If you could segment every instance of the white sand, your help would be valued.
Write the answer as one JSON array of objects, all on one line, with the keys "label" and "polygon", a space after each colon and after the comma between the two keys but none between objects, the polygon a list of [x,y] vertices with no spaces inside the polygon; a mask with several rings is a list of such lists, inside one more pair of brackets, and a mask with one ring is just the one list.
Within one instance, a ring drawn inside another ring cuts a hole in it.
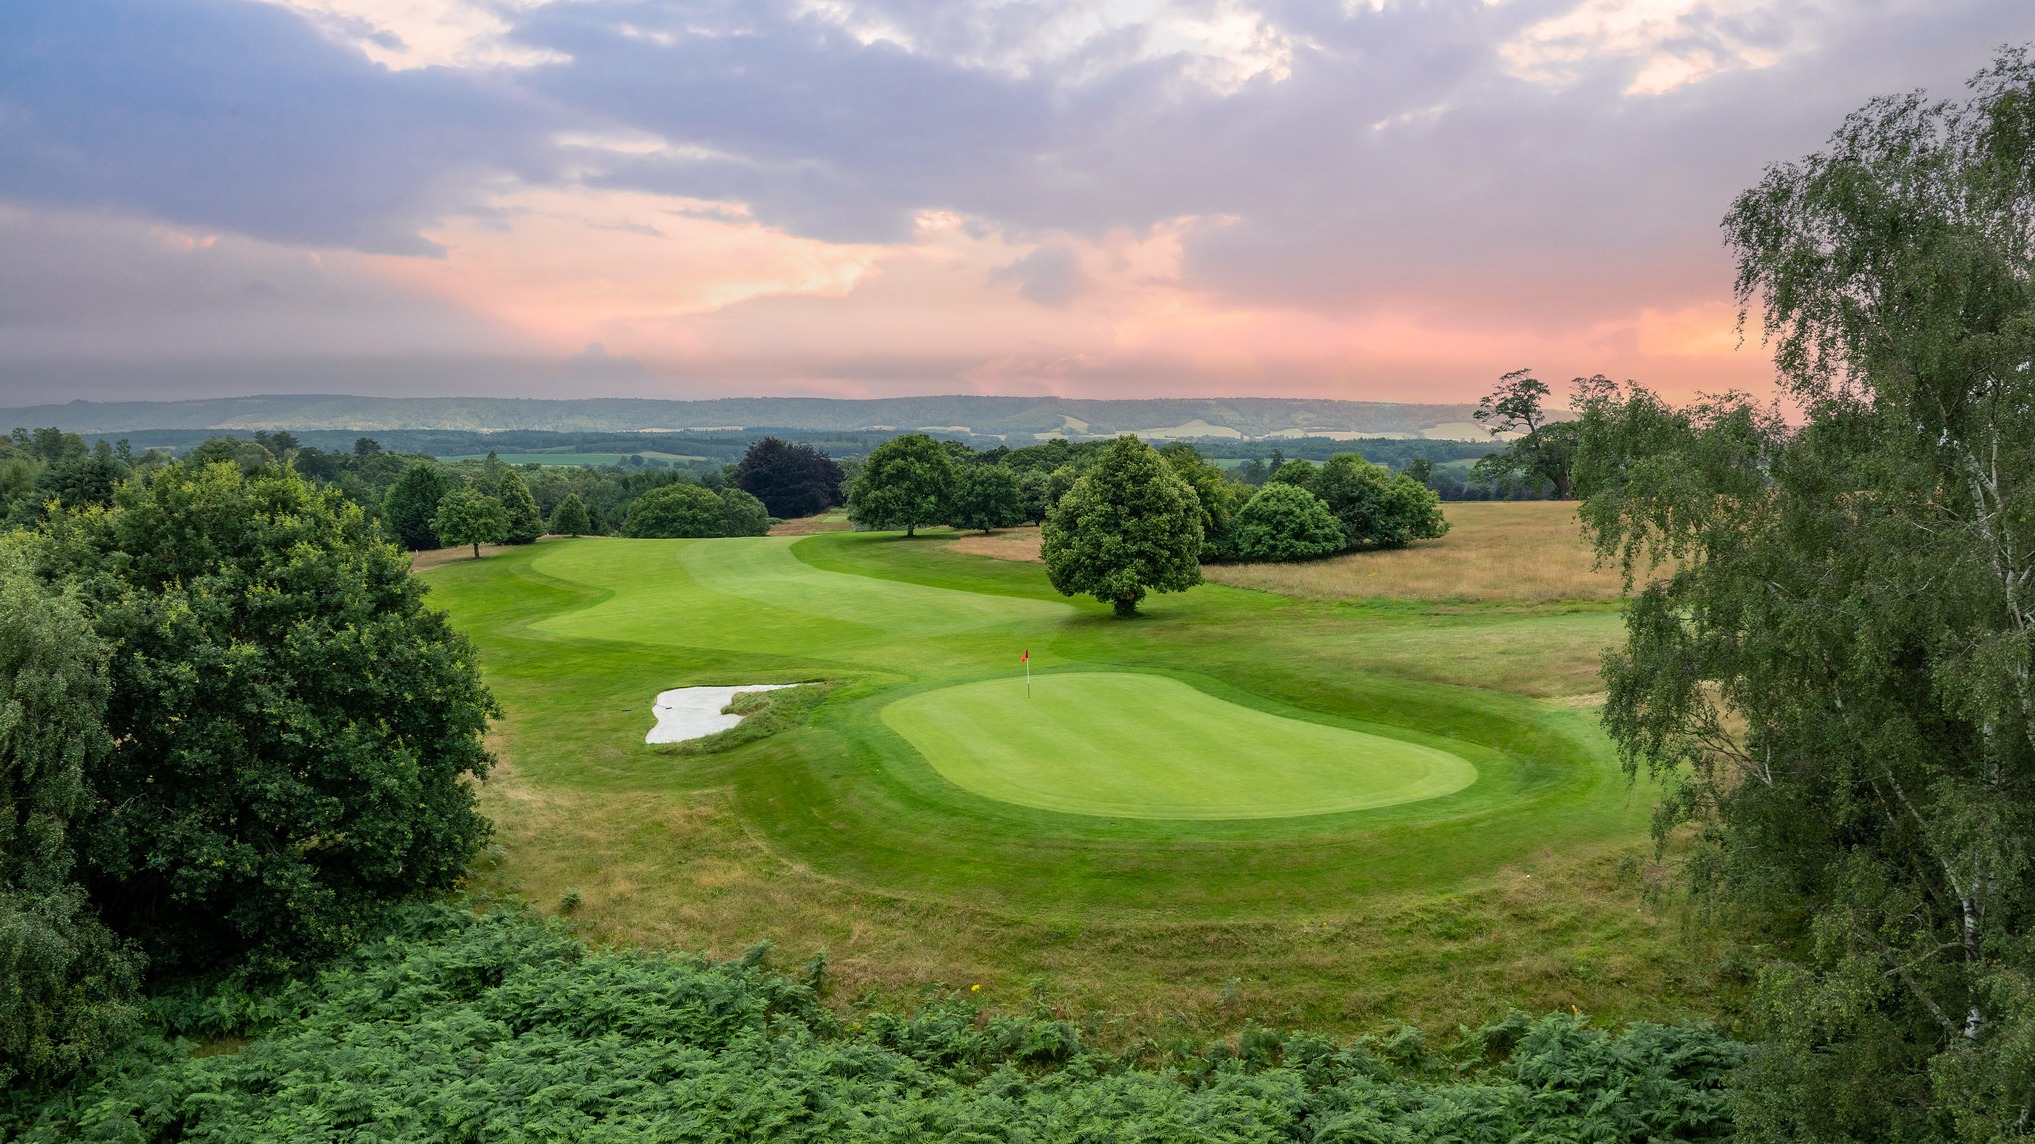
[{"label": "white sand", "polygon": [[721,712],[737,694],[801,686],[797,684],[775,684],[726,687],[706,686],[666,690],[657,695],[652,709],[658,722],[646,736],[646,743],[659,744],[684,742],[734,728],[741,723],[743,716]]}]

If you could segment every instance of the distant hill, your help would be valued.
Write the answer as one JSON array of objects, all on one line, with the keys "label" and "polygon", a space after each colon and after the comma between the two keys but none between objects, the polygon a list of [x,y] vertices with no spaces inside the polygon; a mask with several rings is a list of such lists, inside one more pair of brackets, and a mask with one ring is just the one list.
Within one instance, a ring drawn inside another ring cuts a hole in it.
[{"label": "distant hill", "polygon": [[383,398],[329,395],[271,395],[173,402],[77,402],[0,410],[0,428],[54,426],[81,434],[129,433],[147,430],[210,430],[250,432],[257,429],[378,431],[419,430],[601,432],[782,428],[821,431],[906,431],[922,429],[980,437],[1103,436],[1132,432],[1151,438],[1258,439],[1293,437],[1393,437],[1468,440],[1487,439],[1466,404],[1421,404],[1272,398],[1089,400],[1054,397],[937,396],[856,400],[817,398],[732,398],[690,401],[638,399]]}]

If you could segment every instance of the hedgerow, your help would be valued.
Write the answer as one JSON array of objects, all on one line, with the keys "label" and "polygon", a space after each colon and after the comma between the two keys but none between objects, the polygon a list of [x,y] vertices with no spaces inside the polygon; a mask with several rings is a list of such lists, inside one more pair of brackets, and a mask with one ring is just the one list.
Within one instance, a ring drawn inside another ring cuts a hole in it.
[{"label": "hedgerow", "polygon": [[[1729,1130],[1722,1079],[1744,1050],[1713,1029],[1635,1024],[1616,1036],[1572,1015],[1510,1019],[1468,1036],[1447,1053],[1430,1052],[1415,1034],[1340,1046],[1322,1037],[1252,1030],[1240,1042],[1145,1067],[1096,1047],[1064,1020],[993,1014],[961,1000],[936,1003],[911,1016],[880,1013],[847,1023],[823,1005],[813,986],[767,972],[759,954],[734,961],[597,949],[515,907],[479,915],[453,905],[404,907],[401,932],[364,945],[318,978],[258,994],[229,989],[157,997],[153,1008],[160,1029],[54,1100],[8,1113],[8,1140],[194,1141],[1289,1141],[1332,1142],[1725,1139]],[[216,1051],[231,1036],[254,1038],[236,1051]]]}]

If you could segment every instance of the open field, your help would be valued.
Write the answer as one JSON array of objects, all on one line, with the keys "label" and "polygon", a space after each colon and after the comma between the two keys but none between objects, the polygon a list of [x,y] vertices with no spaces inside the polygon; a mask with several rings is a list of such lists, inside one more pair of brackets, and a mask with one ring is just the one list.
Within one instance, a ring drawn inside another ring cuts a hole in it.
[{"label": "open field", "polygon": [[[1574,502],[1524,501],[1520,502],[1450,502],[1443,509],[1453,528],[1447,536],[1398,550],[1352,553],[1316,561],[1279,564],[1222,564],[1206,566],[1203,574],[1212,582],[1317,600],[1391,599],[1419,602],[1534,603],[1618,600],[1622,580],[1615,570],[1595,568],[1590,551],[1579,539]],[[1021,527],[986,536],[970,534],[950,542],[954,551],[1009,560],[1038,561],[1038,529]]]},{"label": "open field", "polygon": [[[708,460],[705,456],[674,454],[649,450],[632,453],[587,453],[577,452],[497,453],[497,459],[503,463],[519,466],[529,464],[557,466],[610,466],[622,463],[629,455],[669,462]],[[445,463],[467,460],[483,460],[487,454],[468,454],[438,458]]]},{"label": "open field", "polygon": [[[771,938],[788,964],[825,949],[846,997],[982,986],[1012,1003],[1033,991],[1126,1035],[1201,1035],[1252,1020],[1352,1031],[1399,1019],[1444,1026],[1504,1011],[1578,1005],[1608,1018],[1685,1016],[1715,1007],[1714,950],[1705,935],[1647,908],[1625,867],[1642,851],[1651,792],[1627,785],[1585,705],[1539,700],[1593,692],[1596,656],[1617,635],[1617,612],[1601,602],[1440,609],[1399,601],[1320,603],[1215,585],[1148,601],[1146,618],[1125,622],[1051,592],[1038,565],[949,552],[952,535],[837,534],[702,541],[559,540],[428,571],[435,599],[474,640],[508,714],[495,736],[505,764],[484,790],[507,856],[494,878],[546,902],[579,888],[586,925],[608,940],[729,953]],[[833,679],[803,724],[719,754],[681,755],[643,744],[652,696],[667,687]],[[1036,721],[1021,710],[1020,650],[1034,659]],[[1061,675],[1069,691],[1036,690]]]}]

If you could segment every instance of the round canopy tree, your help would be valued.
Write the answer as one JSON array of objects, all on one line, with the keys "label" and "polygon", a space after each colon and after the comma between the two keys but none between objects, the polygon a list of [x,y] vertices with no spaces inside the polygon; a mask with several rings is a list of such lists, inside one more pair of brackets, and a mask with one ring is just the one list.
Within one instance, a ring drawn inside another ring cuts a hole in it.
[{"label": "round canopy tree", "polygon": [[124,484],[112,506],[53,519],[33,551],[45,579],[73,581],[100,637],[116,650],[110,662],[109,755],[88,775],[100,803],[81,851],[83,881],[113,929],[142,943],[157,966],[199,969],[246,963],[279,969],[344,948],[388,900],[451,887],[491,828],[476,809],[472,784],[491,764],[481,738],[497,705],[482,684],[472,647],[423,601],[424,589],[401,550],[378,538],[358,506],[279,467],[245,475],[232,464],[170,464],[146,481]]},{"label": "round canopy tree", "polygon": [[1321,498],[1299,486],[1273,482],[1258,490],[1237,514],[1236,525],[1231,534],[1231,548],[1238,560],[1309,560],[1343,550],[1343,530]]},{"label": "round canopy tree", "polygon": [[721,496],[703,487],[687,483],[675,483],[650,490],[631,503],[626,516],[625,530],[628,536],[643,538],[683,538],[727,536],[729,510]]},{"label": "round canopy tree", "polygon": [[903,528],[910,537],[918,527],[942,522],[956,473],[951,454],[938,442],[922,434],[907,434],[881,444],[868,455],[847,500],[853,521],[866,527],[881,530]]},{"label": "round canopy tree", "polygon": [[1064,595],[1086,593],[1111,604],[1118,616],[1131,616],[1148,591],[1180,591],[1201,583],[1199,558],[1203,542],[1200,504],[1193,491],[1154,450],[1134,436],[1125,435],[1112,442],[1052,510],[1042,530],[1042,551],[1053,586]]},{"label": "round canopy tree", "polygon": [[453,490],[442,498],[432,522],[433,531],[448,546],[472,544],[474,558],[480,558],[480,544],[501,544],[508,536],[509,518],[501,503],[470,488],[461,487]]},{"label": "round canopy tree", "polygon": [[760,500],[771,517],[786,518],[810,516],[843,502],[842,485],[846,478],[840,465],[811,445],[793,445],[771,436],[752,444],[737,466],[733,478],[735,486]]},{"label": "round canopy tree", "polygon": [[568,493],[558,504],[553,511],[549,526],[552,533],[576,537],[592,531],[591,518],[583,502],[576,493]]},{"label": "round canopy tree", "polygon": [[722,509],[722,536],[760,536],[769,533],[770,515],[762,501],[739,488],[728,488],[719,493]]},{"label": "round canopy tree", "polygon": [[976,464],[962,468],[957,475],[949,501],[948,523],[954,528],[979,530],[985,533],[995,529],[1014,526],[1024,521],[1024,506],[1018,476],[1001,464]]},{"label": "round canopy tree", "polygon": [[1347,547],[1402,547],[1416,539],[1431,539],[1445,535],[1450,526],[1441,513],[1439,496],[1409,474],[1395,475],[1355,454],[1335,454],[1315,475],[1310,486],[1338,521]]}]

